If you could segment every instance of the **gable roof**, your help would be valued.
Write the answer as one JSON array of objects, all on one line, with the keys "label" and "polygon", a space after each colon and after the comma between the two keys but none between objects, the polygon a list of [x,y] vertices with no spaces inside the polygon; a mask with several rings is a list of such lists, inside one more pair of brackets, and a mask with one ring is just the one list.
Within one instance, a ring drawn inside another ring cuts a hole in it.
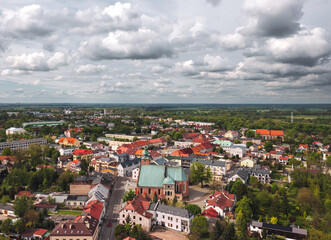
[{"label": "gable roof", "polygon": [[65,139],[66,141],[67,139],[67,143],[69,144],[73,144],[77,141],[79,141],[75,138],[70,138],[62,137],[59,139],[59,143],[63,143]]},{"label": "gable roof", "polygon": [[140,215],[147,218],[152,218],[153,216],[154,215],[145,210],[148,210],[150,205],[150,202],[146,199],[140,196],[130,201],[128,201],[128,203],[121,211],[124,209],[128,210],[132,210],[139,214]]},{"label": "gable roof", "polygon": [[227,206],[227,208],[231,208],[235,203],[235,195],[233,194],[228,193],[228,192],[224,190],[219,192],[214,193],[214,195],[215,197],[210,200],[207,201],[207,206],[213,206],[218,207],[224,210]]},{"label": "gable roof", "polygon": [[150,210],[158,212],[170,214],[175,216],[179,216],[185,218],[190,218],[194,215],[192,213],[185,209],[183,209],[167,205],[158,203],[152,203],[151,205],[150,203],[149,210]]},{"label": "gable roof", "polygon": [[76,149],[73,153],[73,155],[82,155],[93,154],[93,151],[89,149]]}]

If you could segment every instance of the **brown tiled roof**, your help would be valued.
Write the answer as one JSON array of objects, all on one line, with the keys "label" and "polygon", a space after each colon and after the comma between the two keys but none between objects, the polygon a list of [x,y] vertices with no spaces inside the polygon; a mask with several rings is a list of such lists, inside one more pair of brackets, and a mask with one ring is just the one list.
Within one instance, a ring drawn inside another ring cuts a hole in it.
[{"label": "brown tiled roof", "polygon": [[149,208],[150,202],[141,196],[138,197],[131,201],[128,201],[128,204],[122,209],[132,210],[138,213],[138,214],[147,218],[150,218],[154,215],[145,210],[147,210]]},{"label": "brown tiled roof", "polygon": [[235,195],[233,194],[228,193],[227,191],[223,190],[224,191],[216,192],[213,194],[214,198],[210,200],[207,201],[208,206],[217,206],[222,209],[223,209],[226,207],[231,208],[234,203],[235,199]]}]

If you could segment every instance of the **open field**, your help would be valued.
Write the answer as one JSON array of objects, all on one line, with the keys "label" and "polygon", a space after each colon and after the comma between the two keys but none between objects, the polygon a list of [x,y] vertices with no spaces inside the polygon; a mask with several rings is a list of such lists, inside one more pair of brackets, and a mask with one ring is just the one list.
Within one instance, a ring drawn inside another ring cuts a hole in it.
[{"label": "open field", "polygon": [[72,210],[61,210],[59,211],[58,211],[54,213],[50,213],[50,214],[57,215],[81,215],[82,211]]}]

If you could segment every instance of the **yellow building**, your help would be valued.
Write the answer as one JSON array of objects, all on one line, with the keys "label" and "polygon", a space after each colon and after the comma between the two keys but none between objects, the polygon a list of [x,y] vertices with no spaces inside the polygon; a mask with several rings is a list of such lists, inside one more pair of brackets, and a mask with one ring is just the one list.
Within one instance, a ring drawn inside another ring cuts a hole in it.
[{"label": "yellow building", "polygon": [[117,168],[113,167],[109,167],[105,169],[103,169],[99,172],[104,173],[110,173],[116,177],[118,175],[118,171]]},{"label": "yellow building", "polygon": [[255,162],[254,160],[250,158],[247,158],[240,161],[240,166],[243,167],[248,167],[253,168],[255,163]]}]

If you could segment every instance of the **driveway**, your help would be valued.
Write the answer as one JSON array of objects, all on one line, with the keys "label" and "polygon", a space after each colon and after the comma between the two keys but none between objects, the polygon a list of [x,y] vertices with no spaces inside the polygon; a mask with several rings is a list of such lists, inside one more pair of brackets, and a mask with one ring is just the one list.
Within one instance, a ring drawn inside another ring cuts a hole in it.
[{"label": "driveway", "polygon": [[190,196],[189,194],[189,199],[187,202],[190,204],[195,204],[199,206],[202,210],[203,211],[204,206],[205,208],[205,203],[204,201],[208,198],[211,193],[210,194],[210,189],[206,187],[205,188],[201,188],[200,185],[191,185],[190,187],[189,185]]},{"label": "driveway", "polygon": [[155,227],[153,231],[148,235],[153,236],[166,240],[188,240],[188,238],[184,233],[173,230],[171,230],[159,227]]}]

